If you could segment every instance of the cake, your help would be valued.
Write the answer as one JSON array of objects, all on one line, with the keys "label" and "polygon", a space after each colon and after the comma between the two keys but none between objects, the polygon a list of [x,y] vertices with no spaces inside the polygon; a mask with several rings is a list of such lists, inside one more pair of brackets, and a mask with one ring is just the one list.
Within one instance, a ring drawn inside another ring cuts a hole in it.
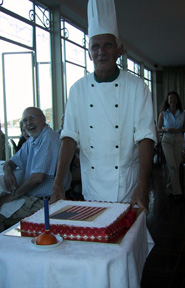
[{"label": "cake", "polygon": [[[136,218],[136,214],[135,210],[131,210],[130,205],[121,203],[100,202],[82,201],[73,201],[61,200],[49,206],[50,228],[51,233],[55,235],[59,234],[61,236],[65,239],[72,240],[81,240],[94,241],[107,242],[119,232],[120,230],[127,229],[133,224]],[[23,236],[29,235],[29,236],[42,234],[45,230],[44,217],[44,209],[41,209],[32,215],[21,220],[21,231]]]}]

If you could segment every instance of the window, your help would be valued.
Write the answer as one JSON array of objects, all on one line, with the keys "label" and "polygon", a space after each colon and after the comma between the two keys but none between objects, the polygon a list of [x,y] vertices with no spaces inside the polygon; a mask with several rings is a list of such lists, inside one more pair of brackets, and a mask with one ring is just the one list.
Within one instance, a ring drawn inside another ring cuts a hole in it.
[{"label": "window", "polygon": [[69,93],[70,87],[79,79],[89,73],[93,72],[93,62],[89,59],[87,43],[88,39],[84,32],[78,29],[66,21],[62,19],[61,22],[61,39],[63,56],[64,72],[65,70],[64,76],[65,90],[64,88],[65,101],[66,103]]},{"label": "window", "polygon": [[135,62],[132,60],[128,58],[127,61],[127,68],[128,72],[129,72],[135,75],[136,76],[140,77],[140,65]]},{"label": "window", "polygon": [[37,106],[43,110],[47,117],[47,122],[52,126],[52,85],[50,47],[50,13],[46,8],[35,4],[28,0],[8,0],[0,2],[0,81],[3,85],[0,85],[0,101],[1,129],[6,136],[6,157],[8,159],[10,155],[10,149],[7,147],[10,146],[10,137],[17,143],[21,133],[19,125],[23,110],[29,106]]},{"label": "window", "polygon": [[26,23],[25,22],[8,15],[4,13],[1,13],[0,16],[0,36],[4,37],[13,41],[15,41],[24,45],[26,45],[32,47],[33,45],[32,39],[33,29],[32,25],[30,25]]},{"label": "window", "polygon": [[8,10],[13,12],[20,16],[24,17],[26,19],[30,19],[30,12],[33,8],[33,3],[32,5],[31,1],[19,0],[5,0],[2,6],[4,8],[8,9]]},{"label": "window", "polygon": [[142,70],[144,72],[142,73],[141,73],[141,69],[142,69],[140,64],[139,64],[128,58],[127,61],[127,67],[128,73],[129,71],[132,75],[133,74],[138,77],[142,77],[140,76],[143,75],[142,78],[143,79],[144,77],[144,81],[148,86],[150,91],[152,91],[152,71],[145,68],[144,67],[144,71]]},{"label": "window", "polygon": [[144,71],[144,81],[148,86],[151,92],[152,88],[152,72],[149,70],[145,68]]}]

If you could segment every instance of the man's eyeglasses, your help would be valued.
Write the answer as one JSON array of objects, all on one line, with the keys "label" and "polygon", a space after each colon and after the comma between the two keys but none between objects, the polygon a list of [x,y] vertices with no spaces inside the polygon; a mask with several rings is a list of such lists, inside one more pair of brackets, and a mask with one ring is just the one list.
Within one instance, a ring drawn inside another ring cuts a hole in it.
[{"label": "man's eyeglasses", "polygon": [[41,115],[32,115],[26,118],[23,118],[22,121],[24,125],[28,123],[28,122],[32,122],[36,121],[39,116],[43,116]]}]

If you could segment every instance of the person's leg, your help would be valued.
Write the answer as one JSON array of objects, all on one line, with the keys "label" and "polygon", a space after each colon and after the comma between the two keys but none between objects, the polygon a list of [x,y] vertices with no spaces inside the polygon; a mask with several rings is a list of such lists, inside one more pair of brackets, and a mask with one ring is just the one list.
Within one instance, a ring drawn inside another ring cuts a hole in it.
[{"label": "person's leg", "polygon": [[182,193],[180,185],[179,176],[179,167],[177,167],[176,158],[175,159],[176,154],[175,149],[175,135],[164,135],[163,138],[162,142],[162,146],[165,157],[167,163],[169,174],[170,179],[172,187],[172,191],[173,195],[181,195]]},{"label": "person's leg", "polygon": [[12,226],[13,225],[17,223],[22,219],[30,215],[40,209],[44,206],[43,200],[40,199],[36,197],[30,197],[24,196],[25,200],[26,200],[23,206],[10,217],[9,218],[5,218],[4,222],[4,226],[7,228]]},{"label": "person's leg", "polygon": [[180,164],[182,160],[182,154],[183,142],[183,138],[181,134],[178,134],[176,137],[175,141],[174,150],[175,159],[177,168],[179,169],[180,168]]}]

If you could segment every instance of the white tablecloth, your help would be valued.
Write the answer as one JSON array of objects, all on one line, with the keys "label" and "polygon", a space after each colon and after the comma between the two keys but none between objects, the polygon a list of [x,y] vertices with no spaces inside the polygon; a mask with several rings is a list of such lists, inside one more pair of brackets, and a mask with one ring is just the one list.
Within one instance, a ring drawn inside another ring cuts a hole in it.
[{"label": "white tablecloth", "polygon": [[34,246],[31,242],[31,238],[7,236],[0,234],[0,287],[3,288],[91,288],[139,288],[144,264],[147,256],[154,244],[146,228],[146,215],[142,212],[125,236],[120,244],[95,243],[89,242],[67,241],[63,241],[61,245],[51,250],[42,250]]}]

